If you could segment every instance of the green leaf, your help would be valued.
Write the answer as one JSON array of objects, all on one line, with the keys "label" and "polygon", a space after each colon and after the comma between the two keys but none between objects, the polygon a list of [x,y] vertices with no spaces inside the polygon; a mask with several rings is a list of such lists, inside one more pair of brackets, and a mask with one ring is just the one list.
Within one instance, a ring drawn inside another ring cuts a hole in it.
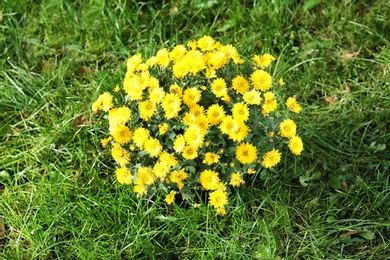
[{"label": "green leaf", "polygon": [[314,8],[319,5],[322,1],[323,0],[307,0],[309,1],[305,1],[303,8],[306,11],[308,11]]},{"label": "green leaf", "polygon": [[361,232],[360,231],[359,236],[360,236],[366,239],[367,240],[372,240],[376,238],[375,234],[371,231],[367,230],[365,230]]},{"label": "green leaf", "polygon": [[341,188],[341,182],[338,177],[339,176],[334,176],[330,177],[330,178],[328,182],[329,186],[335,189],[337,189]]}]

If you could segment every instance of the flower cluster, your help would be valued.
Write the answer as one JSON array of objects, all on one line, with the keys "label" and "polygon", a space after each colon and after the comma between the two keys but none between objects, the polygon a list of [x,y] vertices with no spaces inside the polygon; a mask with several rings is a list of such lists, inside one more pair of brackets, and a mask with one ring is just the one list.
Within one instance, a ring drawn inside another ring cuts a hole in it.
[{"label": "flower cluster", "polygon": [[209,202],[216,210],[217,214],[224,215],[228,204],[228,194],[231,187],[237,187],[245,183],[245,175],[257,173],[263,168],[272,168],[281,161],[283,145],[287,145],[292,154],[299,155],[303,149],[302,139],[297,135],[297,126],[290,115],[300,112],[301,107],[293,96],[282,102],[277,99],[277,95],[272,89],[275,85],[281,86],[285,84],[281,77],[276,85],[273,76],[266,70],[276,58],[269,54],[254,55],[249,63],[244,61],[232,45],[223,45],[209,36],[204,36],[197,41],[190,41],[185,45],[177,45],[171,50],[164,48],[158,51],[156,55],[144,60],[141,54],[136,54],[127,60],[127,70],[122,87],[116,86],[113,94],[107,92],[100,95],[91,107],[93,111],[103,111],[107,113],[109,137],[101,140],[103,148],[110,144],[112,157],[118,165],[116,176],[119,183],[133,185],[135,193],[142,195],[152,191],[152,187],[162,187],[166,193],[165,202],[172,204],[178,191],[186,198],[191,195],[194,189],[201,189],[208,192]]}]

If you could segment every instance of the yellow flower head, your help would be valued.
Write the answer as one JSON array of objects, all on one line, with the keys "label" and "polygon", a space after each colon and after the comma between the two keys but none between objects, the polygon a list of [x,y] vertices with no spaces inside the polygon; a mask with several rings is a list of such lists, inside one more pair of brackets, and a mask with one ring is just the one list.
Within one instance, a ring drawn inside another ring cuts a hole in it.
[{"label": "yellow flower head", "polygon": [[161,145],[159,140],[155,138],[151,137],[149,137],[144,144],[144,150],[152,156],[155,157],[157,157],[160,153],[162,149],[162,145]]},{"label": "yellow flower head", "polygon": [[167,123],[163,123],[159,124],[159,134],[162,135],[163,135],[168,132],[169,127]]},{"label": "yellow flower head", "polygon": [[220,156],[217,154],[211,152],[207,152],[206,154],[205,152],[203,163],[210,165],[214,163],[217,163],[219,160]]},{"label": "yellow flower head", "polygon": [[302,107],[297,102],[295,97],[291,97],[287,99],[286,104],[290,111],[291,111],[295,113],[299,113],[302,109]]},{"label": "yellow flower head", "polygon": [[103,110],[101,111],[108,112],[113,106],[112,96],[110,93],[106,92],[102,94],[98,97],[98,98],[92,105],[92,111]]},{"label": "yellow flower head", "polygon": [[174,142],[174,146],[173,147],[176,153],[182,153],[183,150],[185,146],[185,140],[183,135],[177,135]]},{"label": "yellow flower head", "polygon": [[249,119],[249,108],[243,103],[235,103],[232,109],[233,118],[236,120],[242,121],[245,122]]},{"label": "yellow flower head", "polygon": [[161,105],[165,113],[165,117],[168,119],[174,118],[178,117],[178,113],[180,112],[181,108],[181,100],[179,96],[176,94],[170,93],[165,95]]},{"label": "yellow flower head", "polygon": [[300,155],[303,150],[304,150],[303,145],[302,139],[298,136],[294,136],[290,138],[288,146],[291,152],[296,155]]},{"label": "yellow flower head", "polygon": [[223,188],[219,188],[209,194],[209,201],[210,205],[211,205],[218,209],[222,209],[228,203],[226,191],[223,190]]},{"label": "yellow flower head", "polygon": [[134,130],[133,135],[133,141],[136,146],[142,150],[145,143],[148,139],[150,135],[150,134],[149,130],[142,127],[138,127],[138,128]]},{"label": "yellow flower head", "polygon": [[139,107],[140,118],[141,118],[146,121],[147,121],[154,115],[156,108],[156,104],[152,102],[149,100],[141,102],[138,103]]},{"label": "yellow flower head", "polygon": [[119,125],[109,129],[111,130],[111,134],[113,138],[115,141],[116,142],[120,144],[126,144],[130,142],[132,137],[132,135],[131,131],[127,126],[123,125]]},{"label": "yellow flower head", "polygon": [[290,119],[286,119],[282,121],[279,126],[280,128],[280,134],[282,137],[286,137],[288,138],[292,137],[296,135],[296,125],[294,121]]},{"label": "yellow flower head", "polygon": [[222,106],[221,106],[217,104],[212,104],[207,110],[207,117],[211,125],[216,125],[220,123],[224,117],[225,116],[225,112]]},{"label": "yellow flower head", "polygon": [[204,142],[204,132],[198,127],[194,125],[186,129],[186,130],[184,133],[184,138],[186,143],[196,149],[202,146]]},{"label": "yellow flower head", "polygon": [[190,107],[194,105],[198,102],[200,101],[201,97],[201,92],[198,88],[194,87],[190,88],[186,88],[188,89],[184,90],[183,97],[183,103]]},{"label": "yellow flower head", "polygon": [[222,78],[217,78],[212,82],[211,89],[215,96],[219,98],[227,96],[227,89],[225,80]]},{"label": "yellow flower head", "polygon": [[228,59],[227,55],[224,53],[220,51],[215,51],[209,55],[207,63],[208,63],[209,69],[216,70],[220,69],[222,67],[227,63]]},{"label": "yellow flower head", "polygon": [[263,114],[267,114],[276,110],[277,106],[277,101],[278,100],[274,99],[275,95],[273,92],[267,91],[269,92],[264,93],[264,102],[262,107],[263,111]]},{"label": "yellow flower head", "polygon": [[250,86],[248,80],[246,79],[242,76],[236,76],[232,81],[232,89],[234,89],[235,90],[237,94],[243,94],[249,90]]},{"label": "yellow flower head", "polygon": [[266,153],[263,157],[262,166],[266,168],[269,168],[274,166],[280,162],[281,158],[281,154],[278,150],[274,149]]},{"label": "yellow flower head", "polygon": [[257,158],[257,148],[251,144],[249,143],[241,143],[236,149],[236,158],[243,164],[250,164],[254,162]]},{"label": "yellow flower head", "polygon": [[256,70],[251,74],[250,78],[255,89],[261,90],[262,91],[266,91],[270,89],[272,85],[272,77],[268,72],[261,70]]},{"label": "yellow flower head", "polygon": [[259,92],[257,90],[253,89],[250,91],[248,91],[244,93],[243,98],[246,103],[250,105],[260,105],[260,103],[262,99]]},{"label": "yellow flower head", "polygon": [[120,144],[116,143],[114,143],[111,150],[111,154],[116,163],[120,165],[121,166],[125,166],[123,165],[129,164],[130,160],[130,155],[122,148]]},{"label": "yellow flower head", "polygon": [[266,67],[268,67],[275,59],[276,58],[269,54],[265,54],[261,56],[255,55],[254,56],[252,59],[256,64],[258,66],[263,69]]},{"label": "yellow flower head", "polygon": [[132,184],[133,179],[133,175],[130,172],[126,167],[120,167],[122,168],[118,168],[115,173],[116,173],[116,177],[119,183],[122,184]]},{"label": "yellow flower head", "polygon": [[169,52],[169,57],[174,61],[180,60],[185,54],[187,51],[186,47],[185,46],[180,44],[181,45],[176,45],[170,53]]},{"label": "yellow flower head", "polygon": [[101,139],[100,142],[103,148],[105,148],[108,144],[113,139],[111,135],[110,137]]},{"label": "yellow flower head", "polygon": [[129,108],[124,106],[122,107],[114,108],[109,111],[108,118],[109,123],[110,127],[113,127],[118,125],[122,125],[129,121],[131,117],[131,112]]},{"label": "yellow flower head", "polygon": [[205,51],[210,51],[214,49],[215,49],[215,42],[213,38],[205,35],[206,36],[204,36],[198,40],[197,46],[202,50]]},{"label": "yellow flower head", "polygon": [[197,148],[194,147],[190,145],[185,145],[187,146],[184,146],[182,154],[183,158],[187,159],[188,160],[192,160],[198,157]]},{"label": "yellow flower head", "polygon": [[177,192],[173,190],[172,189],[168,195],[166,195],[165,200],[165,202],[169,205],[174,202],[175,196]]},{"label": "yellow flower head", "polygon": [[172,171],[169,178],[171,182],[176,183],[181,183],[188,178],[188,174],[182,169],[178,170],[176,170]]},{"label": "yellow flower head", "polygon": [[166,48],[162,48],[164,49],[159,50],[156,55],[156,63],[162,67],[166,67],[168,66],[170,62],[169,52]]},{"label": "yellow flower head", "polygon": [[241,178],[241,174],[239,173],[234,173],[232,174],[231,175],[231,179],[229,184],[233,186],[234,187],[238,187],[242,184],[245,184],[245,181]]},{"label": "yellow flower head", "polygon": [[148,185],[152,185],[156,181],[157,177],[156,177],[151,169],[147,167],[141,166],[140,166],[137,171],[138,179],[141,179],[143,183],[143,184]]},{"label": "yellow flower head", "polygon": [[157,87],[153,89],[149,92],[149,99],[152,103],[156,104],[160,104],[162,101],[164,97],[165,93],[162,87]]},{"label": "yellow flower head", "polygon": [[218,188],[220,184],[220,180],[217,172],[210,170],[205,170],[200,173],[200,182],[203,188],[207,190],[214,190]]}]

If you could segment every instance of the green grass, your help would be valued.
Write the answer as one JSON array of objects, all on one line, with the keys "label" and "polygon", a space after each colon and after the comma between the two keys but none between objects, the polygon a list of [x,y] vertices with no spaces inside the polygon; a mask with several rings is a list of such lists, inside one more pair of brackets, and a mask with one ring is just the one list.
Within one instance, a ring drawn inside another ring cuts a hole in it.
[{"label": "green grass", "polygon": [[[0,258],[9,259],[304,259],[388,259],[390,252],[390,174],[390,23],[390,5],[388,1],[330,1],[176,1],[47,1],[8,1],[0,2]],[[108,152],[100,147],[99,139],[104,137],[105,130],[91,112],[91,104],[102,91],[110,90],[123,79],[126,59],[137,52],[149,57],[162,47],[170,47],[199,37],[206,33],[225,43],[233,43],[242,55],[268,52],[280,58],[276,73],[288,83],[284,95],[295,95],[305,108],[295,119],[306,148],[300,158],[286,157],[276,171],[256,176],[246,181],[250,184],[231,195],[229,211],[225,217],[216,217],[213,209],[203,206],[197,209],[188,204],[166,206],[158,194],[151,200],[137,198],[130,187],[119,185],[115,180],[113,163]]]}]

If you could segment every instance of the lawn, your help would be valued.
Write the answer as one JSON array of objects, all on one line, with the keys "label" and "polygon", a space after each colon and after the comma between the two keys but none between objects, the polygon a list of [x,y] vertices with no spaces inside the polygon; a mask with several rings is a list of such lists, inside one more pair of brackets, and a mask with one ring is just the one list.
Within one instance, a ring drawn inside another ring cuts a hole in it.
[{"label": "lawn", "polygon": [[[390,5],[389,1],[333,1],[310,0],[305,1],[257,0],[231,1],[208,0],[133,1],[119,0],[96,1],[38,0],[2,0],[0,7],[0,258],[7,259],[390,259]],[[286,82],[279,94],[286,97],[295,95],[304,109],[294,117],[305,148],[300,156],[283,155],[281,163],[271,170],[260,172],[247,178],[246,185],[234,189],[229,198],[229,207],[225,216],[217,216],[214,209],[205,202],[199,207],[190,200],[167,205],[159,192],[152,198],[138,198],[130,185],[120,185],[115,178],[115,164],[109,150],[101,146],[100,139],[108,136],[103,116],[92,112],[91,106],[100,94],[122,84],[126,71],[126,60],[137,52],[148,58],[159,50],[198,39],[204,35],[209,35],[224,44],[233,44],[242,56],[269,53],[278,58],[272,72]]]}]

